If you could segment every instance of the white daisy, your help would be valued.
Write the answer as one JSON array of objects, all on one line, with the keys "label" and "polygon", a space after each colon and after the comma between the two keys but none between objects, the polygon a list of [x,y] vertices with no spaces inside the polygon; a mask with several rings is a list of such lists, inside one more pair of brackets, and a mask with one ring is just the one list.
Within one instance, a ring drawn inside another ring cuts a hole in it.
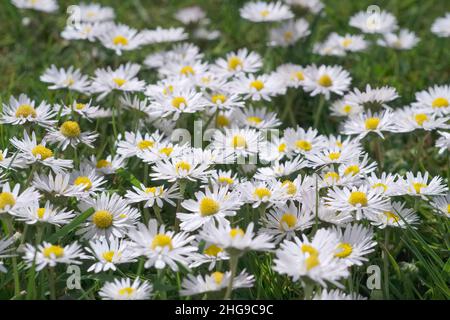
[{"label": "white daisy", "polygon": [[83,195],[85,186],[86,185],[82,184],[74,185],[70,183],[70,175],[57,173],[54,177],[51,172],[48,175],[35,173],[33,178],[32,185],[39,191],[48,193],[52,196],[59,197],[61,196],[66,197],[79,197]]},{"label": "white daisy", "polygon": [[245,182],[238,186],[238,190],[242,193],[242,199],[246,202],[252,204],[252,207],[255,208],[262,206],[264,208],[266,208],[283,203],[287,196],[288,188],[281,188],[278,182],[275,179],[260,181],[251,181]]},{"label": "white daisy", "polygon": [[448,194],[445,196],[434,197],[431,201],[431,204],[436,211],[438,213],[447,217],[448,218],[450,218],[450,193],[446,193]]},{"label": "white daisy", "polygon": [[172,184],[168,189],[164,185],[145,187],[142,183],[139,188],[135,186],[132,187],[134,191],[130,190],[127,190],[125,197],[129,203],[136,203],[145,202],[144,208],[157,206],[162,209],[164,202],[166,202],[175,207],[175,203],[173,200],[181,199],[178,188],[177,184]]},{"label": "white daisy", "polygon": [[433,114],[427,113],[422,110],[414,108],[407,107],[402,109],[396,110],[394,117],[396,119],[395,124],[394,131],[401,132],[409,132],[420,129],[427,131],[433,131],[439,129],[449,129],[450,125],[447,124],[450,117],[440,117]]},{"label": "white daisy", "polygon": [[59,226],[67,224],[74,218],[76,214],[72,210],[68,210],[64,208],[60,209],[55,207],[47,200],[43,207],[40,206],[38,202],[30,202],[27,206],[16,209],[11,212],[15,217],[19,221],[23,221],[28,224],[47,223]]},{"label": "white daisy", "polygon": [[82,103],[76,100],[75,99],[71,105],[59,105],[57,104],[53,106],[54,110],[59,112],[61,109],[61,116],[65,116],[70,115],[77,114],[84,118],[89,120],[95,117],[95,116],[98,112],[100,108],[101,107],[92,105],[92,100],[90,100],[86,103]]},{"label": "white daisy", "polygon": [[109,49],[114,50],[116,54],[120,56],[122,53],[122,51],[129,51],[137,49],[144,43],[145,39],[144,35],[139,31],[128,26],[123,24],[117,25],[113,24],[106,28],[102,29],[101,33],[97,34],[97,37],[103,46]]},{"label": "white daisy", "polygon": [[93,3],[79,3],[78,6],[78,10],[80,10],[80,19],[85,22],[96,22],[113,20],[115,17],[114,9],[110,7],[104,6],[99,5],[101,4]]},{"label": "white daisy", "polygon": [[438,131],[438,134],[441,136],[437,139],[436,143],[436,147],[439,148],[439,154],[441,154],[445,152],[447,149],[447,151],[450,150],[450,133],[445,132],[441,131]]},{"label": "white daisy", "polygon": [[68,120],[61,124],[58,130],[54,129],[49,130],[47,134],[44,139],[49,142],[56,144],[63,152],[69,145],[73,148],[76,148],[78,144],[83,144],[93,149],[93,144],[99,135],[99,134],[92,132],[84,131],[86,132],[81,131],[79,123],[75,121]]},{"label": "white daisy", "polygon": [[[13,237],[0,239],[0,259],[8,258],[17,255],[14,253],[15,249],[16,248],[12,247],[12,246],[16,240],[15,236],[11,236]],[[0,272],[7,273],[7,269],[3,266],[3,262],[4,261],[0,260]]]},{"label": "white daisy", "polygon": [[432,32],[440,37],[450,37],[450,13],[446,13],[445,17],[440,17],[435,20],[432,25],[431,30]]},{"label": "white daisy", "polygon": [[340,131],[344,134],[349,135],[358,135],[358,139],[361,139],[371,132],[375,133],[384,139],[382,131],[395,132],[394,115],[389,109],[386,109],[381,112],[372,114],[371,110],[359,114],[349,118],[343,123]]},{"label": "white daisy", "polygon": [[95,168],[91,167],[90,165],[82,164],[79,171],[73,171],[70,175],[69,183],[76,187],[81,186],[82,193],[79,197],[85,197],[89,195],[93,195],[97,192],[104,190],[103,184],[107,181],[101,176],[97,174]]},{"label": "white daisy", "polygon": [[400,178],[398,182],[398,194],[403,195],[407,194],[408,195],[424,197],[425,196],[435,196],[444,195],[448,189],[442,177],[436,176],[429,181],[429,173],[425,172],[422,176],[422,172],[418,172],[416,177],[412,172],[406,172],[406,179]]},{"label": "white daisy", "polygon": [[154,30],[146,30],[141,33],[144,39],[145,44],[149,44],[169,42],[174,42],[186,40],[188,38],[188,34],[185,32],[184,28],[168,28],[166,29],[159,26]]},{"label": "white daisy", "polygon": [[419,39],[414,32],[410,31],[406,29],[401,29],[398,34],[392,33],[383,34],[383,39],[379,39],[376,44],[386,47],[390,47],[399,50],[407,50],[412,48],[416,46],[419,41]]},{"label": "white daisy", "polygon": [[188,266],[191,268],[195,268],[200,266],[206,263],[209,263],[208,269],[209,271],[213,270],[217,263],[217,262],[227,260],[229,259],[229,256],[224,249],[214,244],[209,243],[205,243],[203,250],[201,254],[197,253],[193,255],[193,262]]},{"label": "white daisy", "polygon": [[245,47],[236,52],[232,52],[227,54],[225,59],[221,58],[217,59],[215,63],[212,67],[212,71],[222,76],[227,77],[235,76],[244,73],[254,73],[260,70],[262,66],[262,58],[259,54],[255,52],[249,51]]},{"label": "white daisy", "polygon": [[309,23],[305,19],[301,18],[296,20],[291,20],[285,23],[279,27],[271,29],[270,32],[269,44],[272,46],[276,46],[287,47],[294,44],[299,40],[306,37],[310,34]]},{"label": "white daisy", "polygon": [[419,108],[424,108],[430,112],[440,114],[450,114],[450,85],[445,85],[441,86],[435,85],[434,87],[430,87],[426,90],[421,91],[415,94],[416,100],[411,106]]},{"label": "white daisy", "polygon": [[285,130],[284,135],[288,150],[291,150],[296,153],[304,154],[313,153],[318,151],[325,147],[326,140],[323,136],[319,135],[317,130],[309,127],[306,131],[298,125],[297,128],[289,128]]},{"label": "white daisy", "polygon": [[78,265],[82,264],[81,259],[86,259],[87,257],[84,253],[81,246],[76,242],[66,245],[67,246],[54,245],[47,242],[44,242],[36,247],[30,244],[26,244],[24,248],[24,256],[23,258],[29,268],[33,267],[35,262],[36,271],[40,271],[46,267],[55,267],[57,264]]},{"label": "white daisy", "polygon": [[26,9],[31,9],[46,12],[53,12],[57,10],[58,10],[58,5],[57,1],[53,0],[12,0],[13,5],[14,5],[19,8]]},{"label": "white daisy", "polygon": [[75,69],[71,65],[66,71],[63,67],[58,69],[55,65],[51,65],[51,67],[47,68],[44,72],[40,77],[40,81],[51,84],[48,88],[51,90],[62,89],[66,88],[70,90],[74,90],[85,94],[89,93],[89,88],[91,84],[87,76],[82,74],[79,69]]},{"label": "white daisy", "polygon": [[275,128],[281,125],[281,122],[278,118],[277,113],[268,111],[267,108],[255,108],[252,106],[242,109],[236,109],[233,115],[239,127],[240,126],[245,126],[258,129],[270,129]]},{"label": "white daisy", "polygon": [[134,253],[130,246],[130,242],[112,237],[108,239],[106,238],[99,240],[89,241],[89,247],[85,248],[87,252],[91,254],[89,258],[97,261],[89,267],[88,272],[93,272],[98,273],[104,271],[113,270],[114,272],[117,268],[117,265],[121,264],[134,262],[136,261]]},{"label": "white daisy", "polygon": [[240,9],[240,13],[241,17],[247,20],[254,22],[263,22],[280,21],[288,19],[295,17],[294,16],[289,7],[281,2],[280,1],[274,2],[269,3],[261,1],[254,2],[248,2]]},{"label": "white daisy", "polygon": [[373,171],[370,176],[367,177],[367,183],[369,187],[389,196],[397,195],[398,183],[398,178],[396,174],[387,173],[383,171],[379,179]]},{"label": "white daisy", "polygon": [[344,99],[339,99],[333,102],[330,109],[331,110],[331,114],[332,116],[343,117],[348,117],[355,116],[359,114],[363,111],[363,107],[360,105],[351,104],[346,101],[344,96]]},{"label": "white daisy", "polygon": [[334,289],[329,291],[325,290],[322,290],[320,294],[316,293],[312,299],[313,300],[341,300],[339,301],[346,300],[366,300],[368,299],[356,293],[352,293],[348,294],[339,290],[335,289]]},{"label": "white daisy", "polygon": [[398,28],[397,24],[397,20],[395,16],[388,12],[383,10],[380,12],[375,12],[361,11],[352,16],[350,19],[349,25],[359,29],[363,32],[372,34],[377,33],[381,34],[388,33],[394,31]]},{"label": "white daisy", "polygon": [[375,215],[371,217],[371,223],[381,229],[383,229],[388,226],[391,227],[397,227],[405,229],[409,226],[415,229],[415,225],[419,223],[419,216],[415,213],[414,209],[405,208],[405,203],[397,202],[393,202],[390,207],[386,210]]},{"label": "white daisy", "polygon": [[175,13],[174,17],[181,22],[186,25],[193,23],[197,23],[198,21],[203,20],[206,16],[206,14],[201,7],[197,6],[189,6],[191,7],[186,7],[179,10]]},{"label": "white daisy", "polygon": [[320,94],[324,95],[326,99],[330,98],[331,93],[334,93],[338,95],[343,95],[348,89],[352,80],[349,73],[340,66],[328,66],[322,65],[319,67],[312,65],[305,68],[305,80],[303,86],[305,91],[310,92],[310,96],[314,96]]},{"label": "white daisy", "polygon": [[104,300],[148,300],[152,294],[153,286],[146,281],[141,282],[137,277],[133,282],[128,278],[123,278],[121,279],[115,279],[114,282],[106,282],[103,286],[99,292],[99,296]]},{"label": "white daisy", "polygon": [[249,99],[253,101],[261,101],[259,100],[271,101],[272,97],[283,94],[285,93],[286,89],[283,85],[283,83],[279,78],[278,74],[265,74],[256,76],[252,74],[248,74],[246,75],[241,75],[232,81],[227,84],[226,88],[227,90],[238,93],[244,95],[244,99]]},{"label": "white daisy", "polygon": [[396,88],[387,86],[381,87],[377,87],[373,88],[368,83],[364,91],[362,91],[357,88],[355,88],[344,96],[344,100],[350,105],[356,107],[364,107],[369,109],[375,107],[385,106],[385,104],[399,98]]},{"label": "white daisy", "polygon": [[140,158],[144,158],[144,151],[150,149],[158,147],[159,143],[163,140],[164,136],[158,131],[151,133],[146,133],[143,135],[139,132],[130,132],[126,131],[123,141],[120,136],[118,137],[117,150],[117,154],[125,158],[128,158],[136,156]]}]

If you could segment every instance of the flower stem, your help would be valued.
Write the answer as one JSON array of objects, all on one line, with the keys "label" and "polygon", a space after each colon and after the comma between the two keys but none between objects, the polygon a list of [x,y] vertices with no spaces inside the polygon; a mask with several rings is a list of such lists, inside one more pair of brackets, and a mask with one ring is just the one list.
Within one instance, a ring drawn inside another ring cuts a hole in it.
[{"label": "flower stem", "polygon": [[389,260],[387,250],[388,252],[389,240],[389,227],[386,227],[385,230],[385,240],[384,238],[385,243],[384,244],[385,250],[383,253],[383,267],[384,271],[383,273],[384,277],[383,281],[384,287],[384,297],[387,301],[389,298]]},{"label": "flower stem", "polygon": [[234,279],[236,275],[237,268],[238,262],[238,256],[235,254],[231,255],[230,254],[229,264],[231,273],[228,285],[224,298],[226,300],[230,299],[232,291]]},{"label": "flower stem", "polygon": [[317,129],[321,116],[325,102],[325,99],[323,95],[320,95],[320,98],[318,107],[315,114],[314,121],[314,128]]},{"label": "flower stem", "polygon": [[48,277],[50,293],[50,299],[52,300],[56,300],[56,289],[55,278],[55,274],[54,269],[50,267],[48,270]]}]

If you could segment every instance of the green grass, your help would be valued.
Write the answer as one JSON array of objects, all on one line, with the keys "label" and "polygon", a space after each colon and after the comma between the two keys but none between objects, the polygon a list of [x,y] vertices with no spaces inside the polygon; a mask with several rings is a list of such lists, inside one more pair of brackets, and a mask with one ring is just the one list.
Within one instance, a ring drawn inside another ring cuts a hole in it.
[{"label": "green grass", "polygon": [[[450,76],[450,40],[437,37],[430,32],[432,21],[450,10],[450,4],[447,0],[423,1],[403,0],[381,1],[365,0],[361,1],[327,0],[325,15],[317,19],[308,13],[304,17],[315,26],[309,39],[288,49],[268,48],[265,41],[267,28],[239,18],[239,9],[245,1],[229,0],[199,0],[194,3],[203,6],[212,22],[210,27],[222,31],[221,39],[209,42],[196,42],[210,61],[230,51],[245,47],[258,52],[264,57],[264,71],[271,71],[281,63],[290,62],[303,65],[312,63],[341,65],[351,73],[353,86],[363,88],[368,83],[374,86],[388,85],[397,88],[401,97],[393,103],[392,107],[402,107],[414,101],[414,93],[436,84],[448,84]],[[50,64],[66,68],[72,65],[91,75],[96,68],[132,61],[140,63],[148,53],[171,47],[167,45],[148,46],[136,52],[126,52],[119,58],[97,44],[79,41],[71,42],[63,41],[59,35],[68,18],[62,13],[50,14],[19,10],[4,0],[0,4],[0,102],[5,102],[10,96],[25,93],[39,101],[44,99],[52,103],[69,102],[78,96],[68,94],[64,91],[51,91],[38,78]],[[389,263],[389,299],[450,299],[449,279],[450,271],[449,253],[450,242],[448,218],[435,215],[424,201],[414,203],[408,199],[408,206],[417,208],[422,221],[418,229],[393,230],[390,235],[388,253]],[[348,23],[350,16],[360,10],[365,10],[370,4],[376,4],[397,16],[401,27],[413,30],[422,40],[413,50],[399,52],[373,45],[368,51],[341,57],[321,57],[311,53],[312,44],[324,39],[331,31],[357,33]],[[388,135],[385,141],[380,141],[383,157],[381,169],[389,172],[424,171],[450,179],[448,156],[438,156],[434,143],[435,133],[425,136],[418,134]],[[237,291],[234,298],[251,299],[295,299],[303,296],[303,287],[273,271],[273,254],[250,253],[239,261],[239,270],[245,268],[257,277],[255,288]],[[174,11],[195,2],[154,0],[104,1],[97,2],[114,7],[118,21],[139,29],[181,25],[173,17]],[[117,276],[135,276],[140,273],[142,278],[151,280],[157,292],[156,298],[176,298],[181,275],[170,272],[158,274],[153,269],[140,272],[137,263],[114,273],[95,274],[83,272],[82,277],[83,291],[69,291],[64,293],[76,299],[93,298],[103,282]],[[290,90],[286,96],[276,98],[269,106],[283,116],[288,100],[293,103],[294,117],[285,116],[283,126],[300,125],[304,127],[311,126],[319,99],[308,96],[300,90]],[[33,298],[43,298],[47,277],[24,270],[24,264],[19,262],[21,289],[30,288],[37,282],[36,289],[27,296]],[[123,171],[112,181],[110,189],[122,193],[142,178],[141,166],[132,162],[129,171]],[[352,288],[366,296],[386,298],[386,293],[372,292],[366,287],[367,274],[365,266],[353,269],[352,278],[344,283],[347,289]],[[59,231],[48,229],[45,234],[52,240],[74,237],[74,228],[92,212],[87,212]],[[0,298],[8,299],[14,296],[14,281],[11,273],[0,275]],[[99,129],[105,142],[95,152],[111,152],[114,140],[110,124],[102,123]],[[319,127],[320,132],[328,134],[337,132],[338,122],[324,112]],[[8,140],[22,130],[8,126],[0,126],[0,145],[2,149],[8,146]],[[62,296],[67,276],[64,268],[60,268],[56,280],[58,291]],[[377,246],[377,251],[370,255],[370,264],[383,265],[382,254],[384,246]],[[26,181],[29,172],[14,172],[9,176],[15,181]],[[156,81],[155,73],[143,69],[140,77],[148,82]],[[375,157],[372,140],[368,139],[366,147],[371,156]],[[21,24],[24,15],[32,20],[28,27]],[[377,241],[384,243],[384,232],[377,232]],[[60,7],[64,8],[74,1],[60,1]],[[87,157],[91,151],[85,148],[78,153]],[[250,222],[250,216],[246,215],[241,225]],[[90,52],[98,49],[98,55],[93,59]],[[114,103],[113,97],[109,97],[104,103]],[[187,196],[192,196],[194,188],[190,188]],[[17,225],[18,230],[23,230],[23,225]],[[68,205],[74,207],[73,200]]]}]

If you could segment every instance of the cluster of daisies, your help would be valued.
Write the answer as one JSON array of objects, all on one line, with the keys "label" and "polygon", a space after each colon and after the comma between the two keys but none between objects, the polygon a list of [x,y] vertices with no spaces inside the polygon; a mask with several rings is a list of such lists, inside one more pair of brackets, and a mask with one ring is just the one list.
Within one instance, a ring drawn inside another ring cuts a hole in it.
[{"label": "cluster of daisies", "polygon": [[[232,297],[233,290],[253,287],[256,278],[238,264],[250,251],[273,257],[272,269],[307,288],[314,284],[310,299],[365,299],[360,294],[345,291],[344,280],[379,251],[375,234],[384,228],[399,229],[415,228],[420,222],[419,214],[404,199],[415,197],[424,202],[438,215],[450,218],[450,197],[445,179],[425,172],[400,174],[377,170],[381,160],[374,161],[363,149],[366,138],[377,144],[391,135],[423,130],[440,134],[435,146],[446,156],[450,148],[450,85],[434,86],[416,93],[414,102],[402,108],[388,106],[400,96],[394,87],[351,88],[352,74],[340,66],[282,64],[269,73],[263,73],[263,58],[259,53],[243,48],[211,61],[193,43],[181,43],[149,55],[141,63],[159,78],[153,84],[140,77],[141,64],[130,62],[114,67],[104,65],[88,76],[73,67],[50,66],[39,78],[52,90],[68,90],[78,98],[55,104],[35,100],[24,94],[13,96],[3,104],[0,121],[6,130],[16,130],[17,134],[9,140],[9,149],[0,150],[1,185],[0,194],[0,214],[10,235],[0,241],[0,272],[17,272],[17,256],[34,271],[53,270],[62,264],[82,266],[85,273],[108,273],[117,277],[112,281],[106,281],[96,294],[103,299],[147,299],[157,294],[147,276],[156,270],[161,278],[167,269],[182,276],[178,290],[180,296]],[[61,35],[63,39],[96,41],[116,55],[157,43],[184,41],[190,36],[183,28],[137,30],[115,22],[114,9],[94,4],[79,4],[80,22],[66,26]],[[310,25],[304,18],[296,19],[298,8],[320,15],[324,6],[320,1],[291,0],[282,2],[249,2],[240,9],[241,17],[252,22],[281,22],[268,32],[268,45],[289,46],[310,35]],[[321,98],[314,127],[305,128],[298,126],[280,130],[281,118],[270,106],[275,98],[293,90],[300,90]],[[380,34],[379,45],[408,50],[419,40],[407,29],[394,34],[398,27],[395,16],[382,11],[374,22],[364,11],[350,18],[350,24],[363,32]],[[339,35],[333,32],[325,42],[314,46],[315,53],[337,55],[364,50],[369,45],[362,35]],[[176,12],[175,18],[190,28],[191,36],[213,40],[220,32],[206,29],[209,21],[201,7],[189,7]],[[331,115],[342,120],[338,135],[322,135],[316,128],[325,104],[330,104]],[[11,0],[16,7],[52,12],[59,9],[56,0]],[[206,136],[193,141],[184,139],[179,129],[188,129],[200,122]],[[443,37],[449,37],[449,14],[433,23],[432,32]],[[131,277],[119,277],[135,265],[139,273]],[[70,233],[62,238],[53,238],[66,227]],[[99,132],[103,123],[108,123],[108,131]]]}]

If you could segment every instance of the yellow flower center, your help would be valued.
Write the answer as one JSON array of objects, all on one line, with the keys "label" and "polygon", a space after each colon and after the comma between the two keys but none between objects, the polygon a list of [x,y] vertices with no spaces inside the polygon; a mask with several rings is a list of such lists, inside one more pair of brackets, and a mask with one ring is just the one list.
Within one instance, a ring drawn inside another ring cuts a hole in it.
[{"label": "yellow flower center", "polygon": [[217,104],[222,103],[224,103],[227,99],[227,97],[225,95],[221,94],[215,94],[217,95],[213,95],[211,99],[213,103]]},{"label": "yellow flower center", "polygon": [[163,94],[166,95],[169,93],[172,93],[174,89],[173,85],[168,85],[167,87],[163,89]]},{"label": "yellow flower center", "polygon": [[256,188],[254,192],[254,195],[258,197],[260,199],[262,199],[266,197],[270,197],[271,195],[271,194],[270,190],[264,187],[260,187],[262,188]]},{"label": "yellow flower center", "polygon": [[214,280],[217,285],[220,285],[222,283],[224,275],[224,273],[216,271],[217,272],[212,273],[211,276]]},{"label": "yellow flower center", "polygon": [[14,206],[16,202],[13,194],[8,192],[1,192],[0,195],[0,210],[4,210],[7,207],[12,207]]},{"label": "yellow flower center", "polygon": [[341,258],[345,258],[349,256],[352,253],[353,249],[351,244],[347,243],[340,243],[338,246],[339,252],[335,253],[335,257]]},{"label": "yellow flower center", "polygon": [[345,105],[342,109],[344,113],[348,114],[352,111],[352,107],[349,105]]},{"label": "yellow flower center", "polygon": [[180,107],[184,107],[188,104],[187,103],[184,97],[178,96],[173,98],[171,103],[173,107],[177,108],[178,110]]},{"label": "yellow flower center", "polygon": [[297,188],[293,182],[289,180],[285,180],[284,182],[283,180],[282,186],[286,188],[286,192],[290,195],[295,195],[297,191]]},{"label": "yellow flower center", "polygon": [[250,83],[250,87],[256,89],[257,91],[261,91],[264,87],[264,83],[260,80],[255,80]]},{"label": "yellow flower center", "polygon": [[103,253],[102,256],[107,262],[112,262],[113,258],[115,254],[115,252],[113,251],[107,251]]},{"label": "yellow flower center", "polygon": [[173,148],[171,147],[164,147],[160,149],[159,152],[166,155],[167,156],[171,156],[169,155],[173,152]]},{"label": "yellow flower center", "polygon": [[112,215],[109,211],[103,210],[99,210],[94,213],[93,218],[93,222],[97,228],[102,229],[106,229],[112,226],[113,222],[113,213]]},{"label": "yellow flower center", "polygon": [[189,66],[185,66],[181,68],[180,72],[181,74],[186,76],[189,75],[194,75],[195,73],[195,71],[194,71],[193,67],[188,65]]},{"label": "yellow flower center", "polygon": [[99,160],[96,164],[96,168],[99,169],[111,166],[111,162],[108,161],[104,159]]},{"label": "yellow flower center", "polygon": [[241,135],[234,135],[232,139],[232,144],[233,148],[245,148],[247,145],[245,137],[244,137]]},{"label": "yellow flower center", "polygon": [[58,258],[62,257],[64,254],[64,248],[58,245],[51,245],[43,249],[43,255],[47,258],[52,258],[50,257]]},{"label": "yellow flower center", "polygon": [[228,59],[228,69],[231,70],[235,70],[239,67],[242,67],[243,63],[242,60],[238,57],[237,56],[233,56]]},{"label": "yellow flower center", "polygon": [[247,117],[247,121],[255,125],[256,125],[262,122],[263,121],[260,117],[254,116],[249,116],[251,117]]},{"label": "yellow flower center", "polygon": [[223,249],[215,245],[211,245],[204,249],[204,254],[211,256],[217,256],[221,251],[222,253]]},{"label": "yellow flower center", "polygon": [[84,186],[84,190],[90,190],[92,186],[92,181],[88,178],[90,177],[84,176],[78,176],[74,181],[74,185],[82,185]]},{"label": "yellow flower center", "polygon": [[19,118],[26,118],[30,116],[33,118],[36,118],[37,114],[35,109],[30,105],[26,104],[23,104],[18,107],[16,111],[15,116]]},{"label": "yellow flower center", "polygon": [[220,207],[218,202],[211,198],[205,197],[200,202],[199,208],[201,216],[210,216],[215,214],[219,211]]},{"label": "yellow flower center", "polygon": [[83,110],[86,106],[86,104],[78,103],[75,104],[75,109],[79,110]]},{"label": "yellow flower center", "polygon": [[422,114],[416,114],[414,117],[414,118],[416,122],[419,126],[423,126],[424,122],[428,120],[428,116],[426,114],[420,113]]},{"label": "yellow flower center", "polygon": [[46,209],[45,211],[45,208],[38,208],[37,211],[37,215],[39,219],[42,219],[44,217]]},{"label": "yellow flower center", "polygon": [[449,213],[450,215],[450,204],[448,204],[447,207],[447,213]]},{"label": "yellow flower center", "polygon": [[324,175],[324,179],[326,180],[330,180],[334,182],[340,181],[339,180],[340,178],[338,173],[332,171],[330,172],[329,172]]},{"label": "yellow flower center", "polygon": [[372,185],[373,190],[374,189],[381,188],[384,190],[385,193],[387,191],[388,187],[386,184],[380,183],[376,183]]},{"label": "yellow flower center", "polygon": [[325,74],[326,75],[322,75],[318,80],[318,84],[323,87],[331,87],[333,84],[333,82],[329,75]]},{"label": "yellow flower center", "polygon": [[242,229],[238,228],[234,228],[229,231],[229,236],[230,234],[231,238],[235,238],[237,236],[243,237],[245,233],[244,232]]},{"label": "yellow flower center", "polygon": [[380,122],[380,118],[375,117],[371,117],[365,120],[365,128],[368,130],[375,130],[377,129]]},{"label": "yellow flower center", "polygon": [[113,80],[116,84],[118,87],[122,87],[126,82],[126,80],[122,78],[113,78]]},{"label": "yellow flower center", "polygon": [[81,132],[80,128],[78,123],[74,121],[67,121],[63,123],[60,128],[60,132],[66,137],[72,138],[80,136]]},{"label": "yellow flower center", "polygon": [[368,201],[367,197],[365,193],[360,191],[352,191],[348,200],[349,203],[354,206],[358,205],[362,206],[366,206],[368,202]]},{"label": "yellow flower center", "polygon": [[435,108],[442,108],[449,107],[449,102],[446,98],[440,97],[438,98],[436,98],[432,103],[432,107]]},{"label": "yellow flower center", "polygon": [[338,160],[340,158],[341,154],[340,152],[331,152],[329,155],[329,159],[333,161],[336,160]]},{"label": "yellow flower center", "polygon": [[421,193],[421,189],[427,187],[427,184],[421,183],[415,182],[417,183],[413,183],[413,187],[415,191],[417,194]]},{"label": "yellow flower center", "polygon": [[383,212],[385,216],[386,216],[388,221],[391,220],[395,222],[399,222],[400,221],[400,217],[396,214],[392,212],[388,211],[384,211],[386,212]]},{"label": "yellow flower center", "polygon": [[32,152],[33,156],[37,157],[39,155],[41,160],[45,160],[53,156],[53,152],[48,148],[42,145],[38,145],[32,149]]},{"label": "yellow flower center", "polygon": [[283,35],[283,36],[286,42],[287,41],[291,41],[293,38],[293,33],[290,31],[286,31]]},{"label": "yellow flower center", "polygon": [[219,183],[223,184],[227,184],[230,185],[234,183],[234,180],[232,178],[224,176],[222,176],[218,178]]},{"label": "yellow flower center", "polygon": [[309,253],[311,255],[318,255],[319,253],[314,247],[308,244],[303,244],[301,247],[301,251],[304,253]]},{"label": "yellow flower center", "polygon": [[184,161],[179,161],[181,162],[176,163],[175,167],[177,174],[181,170],[188,172],[190,169],[191,168],[190,164]]},{"label": "yellow flower center", "polygon": [[360,169],[358,165],[351,165],[347,167],[344,172],[345,175],[350,175],[354,176],[360,172]]},{"label": "yellow flower center", "polygon": [[299,81],[303,81],[304,80],[304,76],[303,72],[299,71],[298,71],[294,73],[294,77]]},{"label": "yellow flower center", "polygon": [[225,127],[229,126],[230,122],[229,118],[226,117],[226,116],[219,114],[216,119],[216,126],[219,127]]},{"label": "yellow flower center", "polygon": [[157,190],[157,188],[155,187],[149,187],[145,189],[146,194],[147,193],[150,193],[155,194]]},{"label": "yellow flower center", "polygon": [[346,48],[352,44],[353,40],[349,38],[345,38],[344,40],[343,38],[342,45],[345,49]]},{"label": "yellow flower center", "polygon": [[121,295],[125,295],[130,296],[135,290],[134,288],[130,287],[124,287],[119,290],[119,294]]},{"label": "yellow flower center", "polygon": [[298,140],[295,142],[295,146],[299,149],[301,149],[305,151],[310,151],[312,149],[312,145],[309,141],[303,140]]},{"label": "yellow flower center", "polygon": [[113,38],[113,44],[115,45],[119,45],[124,46],[128,45],[128,39],[125,37],[121,35],[119,35]]},{"label": "yellow flower center", "polygon": [[285,143],[281,143],[278,147],[278,152],[283,153],[286,151],[286,145]]},{"label": "yellow flower center", "polygon": [[308,244],[303,244],[301,247],[301,251],[304,253],[308,253],[309,255],[305,260],[306,269],[309,271],[310,270],[318,265],[319,265],[320,262],[318,258],[319,253],[317,249],[316,249],[312,246]]},{"label": "yellow flower center", "polygon": [[137,145],[140,150],[149,149],[153,147],[155,143],[153,142],[155,141],[147,140],[141,140]]},{"label": "yellow flower center", "polygon": [[158,234],[153,238],[151,246],[153,248],[151,249],[156,249],[158,247],[162,248],[167,247],[170,249],[168,250],[172,250],[173,248],[171,237],[165,234]]},{"label": "yellow flower center", "polygon": [[262,10],[261,12],[260,10],[260,15],[263,17],[267,17],[270,13],[270,11],[268,10]]},{"label": "yellow flower center", "polygon": [[284,213],[281,218],[280,220],[280,224],[281,228],[284,228],[284,224],[291,228],[295,227],[295,226],[297,222],[297,218],[294,214],[288,213]]}]

